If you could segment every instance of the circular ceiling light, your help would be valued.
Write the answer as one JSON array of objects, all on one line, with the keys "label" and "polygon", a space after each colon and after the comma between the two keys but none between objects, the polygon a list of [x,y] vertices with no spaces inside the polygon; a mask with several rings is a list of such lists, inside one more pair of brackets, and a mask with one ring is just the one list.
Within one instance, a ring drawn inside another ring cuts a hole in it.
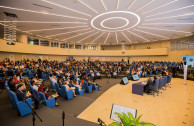
[{"label": "circular ceiling light", "polygon": [[[101,22],[101,26],[104,28],[111,29],[117,29],[126,27],[129,23],[129,20],[125,18],[121,17],[113,17],[105,19]],[[105,26],[104,27],[104,22],[111,20],[113,19],[119,19],[120,20],[121,19],[125,21],[125,24],[122,26],[113,28]]]},{"label": "circular ceiling light", "polygon": [[[96,29],[102,31],[112,32],[121,31],[125,30],[130,29],[138,25],[141,19],[140,19],[139,15],[136,14],[132,12],[126,11],[108,11],[110,12],[106,12],[98,15],[91,20],[91,26]],[[106,22],[108,20],[115,19],[113,18],[121,19],[126,21],[126,24],[122,26],[118,27],[111,28],[111,27],[104,26],[104,22]],[[130,17],[130,20],[137,20],[134,24],[131,24],[131,21],[129,24],[129,19],[127,19],[127,16],[133,16],[133,18],[131,19]],[[107,18],[103,20],[101,20],[99,19],[104,17],[103,16],[109,17],[111,18]],[[122,15],[122,17],[118,17],[114,16],[114,14],[121,15]],[[100,24],[100,27],[95,26],[98,24]],[[95,23],[99,21],[101,23]]]}]

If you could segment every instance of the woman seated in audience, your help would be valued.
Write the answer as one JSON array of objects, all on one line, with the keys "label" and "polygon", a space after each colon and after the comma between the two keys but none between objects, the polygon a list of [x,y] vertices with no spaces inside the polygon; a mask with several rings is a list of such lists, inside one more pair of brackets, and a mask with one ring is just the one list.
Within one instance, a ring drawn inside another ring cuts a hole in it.
[{"label": "woman seated in audience", "polygon": [[39,84],[38,92],[43,92],[43,88],[45,88],[45,87],[42,83],[40,86]]},{"label": "woman seated in audience", "polygon": [[60,89],[63,84],[62,79],[61,77],[60,77],[57,78],[57,84],[58,82]]},{"label": "woman seated in audience", "polygon": [[67,89],[68,90],[73,90],[73,96],[75,97],[76,96],[75,92],[75,88],[73,87],[69,87],[68,85],[68,81],[66,81],[65,80],[64,85]]},{"label": "woman seated in audience", "polygon": [[115,78],[116,80],[117,76],[117,72],[115,70],[113,73],[113,78]]},{"label": "woman seated in audience", "polygon": [[74,86],[79,88],[79,90],[82,90],[82,85],[78,83],[80,82],[76,81],[76,84],[75,82]]},{"label": "woman seated in audience", "polygon": [[13,82],[17,84],[17,83],[21,83],[21,81],[17,78],[16,73],[13,77]]},{"label": "woman seated in audience", "polygon": [[97,79],[101,79],[101,75],[98,71],[97,74]]},{"label": "woman seated in audience", "polygon": [[128,75],[130,71],[129,70],[128,68],[126,71],[126,75]]},{"label": "woman seated in audience", "polygon": [[41,84],[40,83],[36,83],[33,79],[31,82],[31,84],[32,88],[38,91],[39,88]]},{"label": "woman seated in audience", "polygon": [[[44,93],[47,100],[53,97],[50,96],[50,94],[48,94],[48,88],[43,88],[43,93]],[[57,103],[57,98],[55,96],[55,106],[59,106],[58,101]]]}]

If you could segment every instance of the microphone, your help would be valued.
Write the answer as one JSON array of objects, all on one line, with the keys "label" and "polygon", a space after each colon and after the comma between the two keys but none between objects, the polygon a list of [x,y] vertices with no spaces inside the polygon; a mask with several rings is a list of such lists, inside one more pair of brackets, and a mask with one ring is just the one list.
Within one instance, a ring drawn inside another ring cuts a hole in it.
[{"label": "microphone", "polygon": [[101,124],[100,125],[104,124],[106,126],[106,125],[99,117],[97,121]]}]

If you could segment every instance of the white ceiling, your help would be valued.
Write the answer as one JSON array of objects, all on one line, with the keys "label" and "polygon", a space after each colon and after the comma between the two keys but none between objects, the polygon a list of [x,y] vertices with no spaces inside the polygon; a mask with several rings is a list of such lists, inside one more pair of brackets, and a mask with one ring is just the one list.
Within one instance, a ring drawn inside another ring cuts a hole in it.
[{"label": "white ceiling", "polygon": [[[193,34],[194,30],[194,0],[0,0],[0,23],[13,20],[17,22],[17,28],[20,30],[30,34],[41,36],[48,39],[65,42],[75,42],[85,44],[116,45],[125,42],[126,44],[143,43],[186,37]],[[7,18],[3,12],[15,13],[19,18],[15,19]]]}]

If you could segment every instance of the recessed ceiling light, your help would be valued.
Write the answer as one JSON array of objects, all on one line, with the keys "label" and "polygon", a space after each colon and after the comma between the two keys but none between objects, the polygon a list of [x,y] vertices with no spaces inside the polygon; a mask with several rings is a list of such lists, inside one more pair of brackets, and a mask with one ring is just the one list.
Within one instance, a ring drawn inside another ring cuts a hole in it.
[{"label": "recessed ceiling light", "polygon": [[110,34],[110,32],[109,32],[104,42],[104,44],[105,44]]},{"label": "recessed ceiling light", "polygon": [[141,14],[145,14],[152,11],[165,6],[173,3],[179,0],[175,0],[170,2],[169,2],[163,5],[157,7],[144,12]]},{"label": "recessed ceiling light", "polygon": [[95,31],[93,30],[88,32],[82,33],[81,33],[77,35],[67,38],[66,38],[62,40],[67,40],[75,37],[89,33]]},{"label": "recessed ceiling light", "polygon": [[[87,26],[77,26],[73,27],[68,27],[58,28],[46,29],[34,30],[30,30],[27,32],[39,31],[43,31],[52,30],[65,29],[65,30],[60,30],[62,31],[66,31],[68,29],[76,28],[83,27],[89,27]],[[61,26],[59,25],[53,25],[56,26]],[[49,26],[54,26],[52,25],[51,25]]]},{"label": "recessed ceiling light", "polygon": [[156,0],[152,0],[147,3],[143,5],[137,9],[135,10],[138,11],[146,6],[152,2]]},{"label": "recessed ceiling light", "polygon": [[194,13],[189,13],[191,14],[186,14],[174,16],[165,17],[159,18],[148,19],[144,21],[150,21],[162,19],[166,19],[170,18],[181,17],[192,15],[194,14]]},{"label": "recessed ceiling light", "polygon": [[57,3],[45,0],[41,0],[44,2],[46,2],[53,5],[66,9],[77,13],[91,17],[91,15],[78,11],[67,7],[60,4],[57,4]]},{"label": "recessed ceiling light", "polygon": [[104,8],[107,12],[107,8],[104,3],[103,0],[100,0],[102,5],[103,5]]},{"label": "recessed ceiling light", "polygon": [[181,31],[175,30],[162,29],[156,28],[143,27],[137,27],[139,28],[148,29],[161,30],[168,31],[177,32],[190,33],[192,32]]},{"label": "recessed ceiling light", "polygon": [[190,25],[194,24],[194,23],[144,23],[141,25],[161,25],[165,24],[166,26],[166,24],[173,25]]},{"label": "recessed ceiling light", "polygon": [[78,41],[79,42],[80,42],[96,34],[100,32],[99,31],[97,32],[96,32]]},{"label": "recessed ceiling light", "polygon": [[37,4],[32,4],[35,6],[36,6],[48,9],[53,9],[53,8],[41,5]]},{"label": "recessed ceiling light", "polygon": [[134,33],[127,30],[127,32],[128,32],[137,36],[140,38],[144,39],[145,40],[147,41],[145,42],[149,41],[151,41],[139,35]]},{"label": "recessed ceiling light", "polygon": [[121,32],[124,37],[132,44],[131,40],[122,32]]},{"label": "recessed ceiling light", "polygon": [[135,0],[133,0],[130,4],[127,9],[129,9],[135,2]]},{"label": "recessed ceiling light", "polygon": [[[126,11],[108,11],[110,12],[106,12],[98,15],[91,20],[91,26],[96,29],[101,31],[105,31],[112,32],[121,31],[132,28],[139,24],[140,20],[140,17],[136,14],[132,12]],[[118,29],[113,30],[109,30],[110,28],[106,30],[98,28],[94,25],[94,21],[98,19],[99,17],[110,14],[117,14],[115,13],[120,14],[129,14],[135,16],[137,18],[137,22],[132,26],[125,29],[120,29],[116,30]]]},{"label": "recessed ceiling light", "polygon": [[144,17],[146,18],[158,15],[171,12],[184,9],[189,8],[194,6],[194,5],[190,5],[190,6],[183,7],[176,9],[174,9],[172,10],[159,13],[147,16]]},{"label": "recessed ceiling light", "polygon": [[82,1],[81,0],[77,0],[84,5],[91,10],[96,13],[98,13],[98,12],[88,5]]},{"label": "recessed ceiling light", "polygon": [[133,30],[145,33],[157,36],[167,39],[170,39],[168,38],[167,37],[156,34],[148,32],[143,31],[141,30],[133,29]]},{"label": "recessed ceiling light", "polygon": [[0,6],[0,8],[4,8],[16,10],[28,12],[37,13],[47,15],[58,16],[62,17],[75,19],[84,20],[88,20],[88,19],[76,17],[64,15],[62,15],[51,13],[44,13],[39,11],[35,11],[23,9],[15,8],[4,6]]},{"label": "recessed ceiling light", "polygon": [[[70,23],[75,24],[88,24],[84,22],[47,22],[33,21],[0,21],[1,22],[10,22],[23,23],[61,23],[59,24],[63,23],[72,24]],[[57,25],[52,25],[55,26]],[[58,26],[59,26],[59,25],[58,24]]]},{"label": "recessed ceiling light", "polygon": [[192,20],[192,18],[181,18],[183,19],[179,18],[176,20]]},{"label": "recessed ceiling light", "polygon": [[48,36],[46,37],[50,37],[57,36],[67,34],[76,32],[81,31],[89,30],[91,28],[87,28],[85,29],[77,30],[69,32],[56,34]]},{"label": "recessed ceiling light", "polygon": [[[94,42],[104,34],[106,32],[103,32],[103,33],[93,40],[90,44],[92,44]],[[102,36],[101,40],[103,38]]]}]

